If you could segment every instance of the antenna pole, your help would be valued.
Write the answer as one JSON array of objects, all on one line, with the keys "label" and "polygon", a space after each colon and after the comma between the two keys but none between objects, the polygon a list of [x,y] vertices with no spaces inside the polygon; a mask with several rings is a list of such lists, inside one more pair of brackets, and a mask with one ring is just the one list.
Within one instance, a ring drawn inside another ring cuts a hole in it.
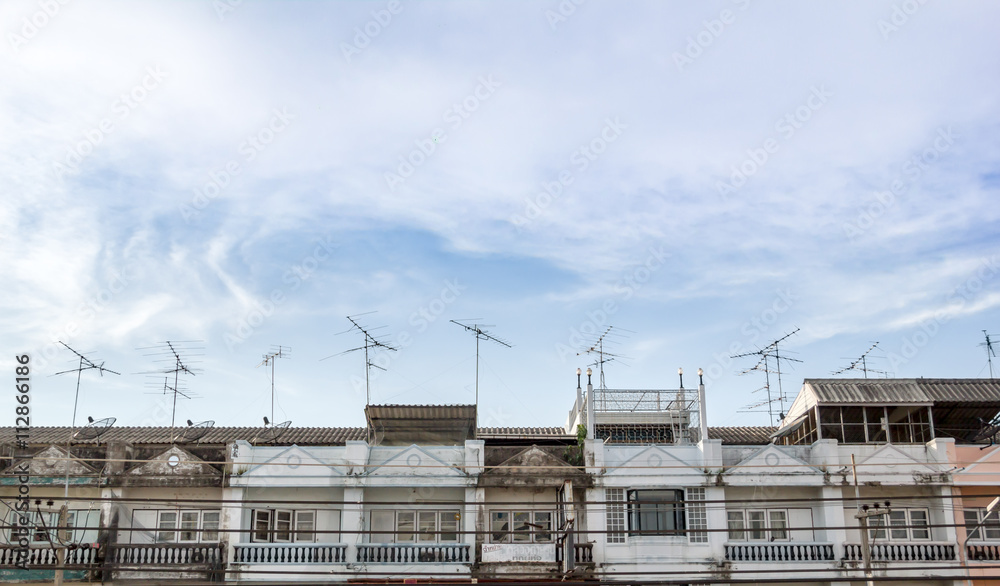
[{"label": "antenna pole", "polygon": [[479,331],[478,325],[474,325],[477,333],[475,337],[476,341],[476,371],[475,394],[475,403],[477,415],[477,428],[478,426],[478,419],[479,385],[479,345],[480,337],[478,333]]},{"label": "antenna pole", "polygon": [[[80,384],[83,367],[83,358],[81,355],[79,362],[79,366],[77,370],[77,378],[72,420],[69,436],[67,442],[67,458],[71,458],[71,444],[73,436],[75,432],[75,419],[77,411]],[[69,474],[70,462],[67,462],[67,467],[64,492],[64,498],[68,498]]]},{"label": "antenna pole", "polygon": [[764,361],[765,383],[765,387],[768,399],[769,421],[774,422],[773,407],[773,401],[771,395],[769,381],[769,372],[767,358],[768,360],[768,356],[766,353],[763,357]]},{"label": "antenna pole", "polygon": [[994,378],[992,366],[992,356],[994,353],[991,342],[990,337],[986,330],[982,330],[985,336],[985,343],[991,381]]}]

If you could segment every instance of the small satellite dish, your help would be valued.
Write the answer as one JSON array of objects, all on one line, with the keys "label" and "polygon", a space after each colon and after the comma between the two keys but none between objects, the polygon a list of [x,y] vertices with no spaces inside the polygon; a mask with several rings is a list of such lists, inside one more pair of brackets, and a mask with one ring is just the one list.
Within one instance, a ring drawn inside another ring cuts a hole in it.
[{"label": "small satellite dish", "polygon": [[260,437],[266,441],[275,442],[285,433],[292,423],[291,421],[285,421],[287,422],[278,423],[264,429]]},{"label": "small satellite dish", "polygon": [[95,439],[100,443],[100,437],[110,428],[115,424],[117,418],[111,417],[94,421],[93,417],[88,417],[88,425],[78,430],[74,435],[74,439],[84,440]]},{"label": "small satellite dish", "polygon": [[973,435],[970,439],[971,442],[977,442],[987,440],[989,440],[989,444],[981,448],[982,449],[994,445],[997,434],[1000,433],[1000,422],[999,424],[995,418],[993,421],[988,422],[980,418],[978,418],[981,424],[981,429]]},{"label": "small satellite dish", "polygon": [[215,422],[213,420],[209,420],[197,423],[194,423],[190,420],[187,421],[188,427],[183,429],[179,434],[179,437],[188,442],[196,442],[205,436],[213,427]]}]

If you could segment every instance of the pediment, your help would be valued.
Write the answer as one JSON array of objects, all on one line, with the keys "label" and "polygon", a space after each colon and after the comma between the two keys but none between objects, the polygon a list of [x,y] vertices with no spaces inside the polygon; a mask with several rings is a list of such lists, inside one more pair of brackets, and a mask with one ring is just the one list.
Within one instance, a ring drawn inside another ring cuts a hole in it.
[{"label": "pediment", "polygon": [[36,454],[31,458],[17,461],[2,473],[6,475],[19,473],[22,465],[27,463],[30,475],[40,477],[56,477],[69,475],[74,476],[80,476],[97,474],[97,470],[75,457],[67,457],[66,449],[53,445]]},{"label": "pediment", "polygon": [[882,472],[896,474],[909,472],[926,473],[935,473],[943,471],[938,464],[929,464],[918,460],[891,444],[885,444],[866,458],[856,461],[859,475],[877,475]]},{"label": "pediment", "polygon": [[126,474],[131,476],[221,476],[221,472],[193,454],[176,446],[172,447],[151,459],[129,470]]},{"label": "pediment", "polygon": [[578,469],[565,461],[535,446],[531,446],[492,468],[486,474],[497,472],[505,474],[547,474],[558,468],[569,468],[571,472]]},{"label": "pediment", "polygon": [[387,460],[371,467],[368,471],[368,476],[411,476],[424,477],[431,476],[440,477],[444,476],[457,477],[465,477],[464,473],[458,466],[443,461],[429,452],[416,445],[411,445]]},{"label": "pediment", "polygon": [[332,465],[317,458],[315,454],[304,448],[296,445],[292,445],[274,456],[243,471],[238,468],[234,473],[244,478],[261,477],[305,477],[328,478],[334,476],[345,476],[344,466]]},{"label": "pediment", "polygon": [[760,476],[765,474],[770,475],[812,475],[817,474],[822,475],[823,471],[812,465],[790,454],[774,445],[768,445],[727,470],[726,475],[747,475]]},{"label": "pediment", "polygon": [[702,475],[704,472],[697,463],[685,461],[677,457],[669,451],[660,446],[649,446],[621,463],[613,464],[607,464],[607,475],[626,475],[630,476],[665,475],[675,476],[684,475]]},{"label": "pediment", "polygon": [[993,449],[982,455],[979,459],[967,466],[960,472],[955,472],[956,484],[963,475],[967,475],[971,478],[976,468],[982,465],[985,466],[985,470],[980,472],[984,476],[997,476],[1000,462],[1000,449]]}]

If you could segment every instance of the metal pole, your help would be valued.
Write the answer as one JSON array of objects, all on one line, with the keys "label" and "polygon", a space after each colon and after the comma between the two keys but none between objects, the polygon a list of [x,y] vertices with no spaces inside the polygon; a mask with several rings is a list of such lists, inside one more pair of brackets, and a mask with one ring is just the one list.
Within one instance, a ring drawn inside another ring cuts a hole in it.
[{"label": "metal pole", "polygon": [[[75,418],[77,411],[78,400],[80,384],[80,380],[83,368],[83,359],[81,355],[78,371],[78,378],[76,386],[76,391],[70,433],[67,443],[67,459],[71,459],[71,444],[74,433],[75,423]],[[69,461],[67,461],[67,465],[65,483],[64,497],[68,499],[69,473]]]},{"label": "metal pole", "polygon": [[862,551],[864,570],[867,586],[874,586],[874,582],[871,570],[871,556],[868,532],[868,526],[867,517],[862,516],[860,494],[854,454],[851,454],[851,463],[856,497],[857,515],[860,524],[861,532]]}]

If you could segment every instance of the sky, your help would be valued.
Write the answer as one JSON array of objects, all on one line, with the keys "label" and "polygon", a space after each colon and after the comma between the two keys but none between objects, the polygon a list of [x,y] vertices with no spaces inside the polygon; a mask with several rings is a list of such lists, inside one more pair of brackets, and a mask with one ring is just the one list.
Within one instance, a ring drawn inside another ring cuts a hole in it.
[{"label": "sky", "polygon": [[[76,421],[114,416],[120,425],[163,425],[190,420],[251,427],[271,417],[271,373],[261,358],[279,344],[291,350],[274,365],[274,420],[298,426],[362,426],[366,389],[364,343],[347,315],[392,349],[371,352],[370,396],[373,404],[473,404],[476,400],[476,339],[452,320],[478,325],[509,346],[481,340],[478,381],[480,426],[562,426],[575,399],[576,371],[599,360],[585,351],[604,337],[606,387],[625,389],[677,388],[679,366],[689,388],[704,368],[709,426],[769,425],[763,376],[753,355],[781,337],[781,390],[792,398],[806,378],[827,378],[865,353],[870,376],[965,378],[990,377],[983,331],[1000,336],[1000,48],[994,35],[1000,4],[983,1],[503,1],[276,2],[225,0],[183,2],[19,0],[0,3],[0,333],[8,380],[15,381],[18,356],[29,355],[31,425],[70,425],[77,380],[77,357],[59,341],[119,375],[88,370],[81,375]],[[177,341],[187,374],[174,411],[170,362],[156,362],[165,341]],[[9,392],[7,426],[15,423],[15,392]]]}]

